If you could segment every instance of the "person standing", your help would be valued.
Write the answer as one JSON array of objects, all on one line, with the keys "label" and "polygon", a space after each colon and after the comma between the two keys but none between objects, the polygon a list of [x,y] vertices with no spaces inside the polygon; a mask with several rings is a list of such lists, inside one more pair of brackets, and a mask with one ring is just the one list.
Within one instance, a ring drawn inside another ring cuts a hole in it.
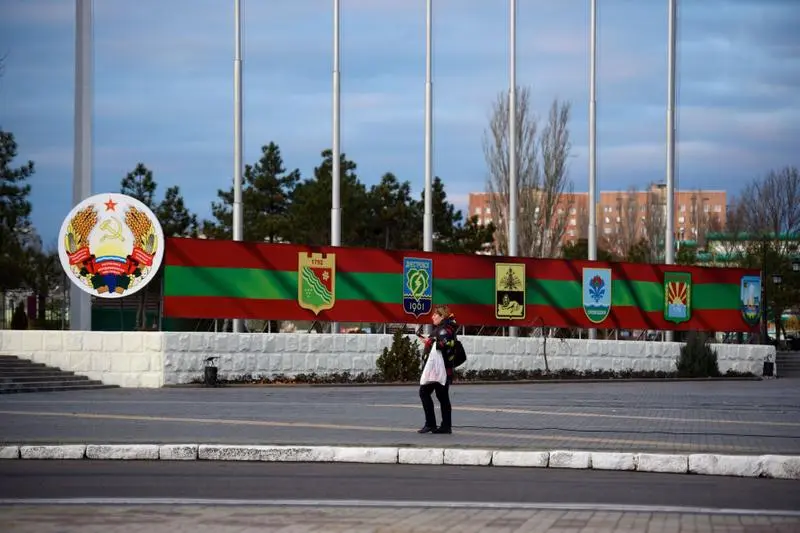
[{"label": "person standing", "polygon": [[[440,305],[435,307],[431,317],[434,327],[432,334],[425,340],[424,356],[429,357],[434,345],[442,355],[447,375],[446,383],[443,385],[438,382],[424,384],[420,386],[419,393],[425,416],[425,425],[417,432],[425,433],[448,434],[452,433],[452,425],[451,414],[452,408],[449,396],[449,389],[452,379],[454,368],[457,323],[455,318],[446,305]],[[440,426],[436,427],[436,419],[432,395],[434,391],[440,405],[442,422]]]}]

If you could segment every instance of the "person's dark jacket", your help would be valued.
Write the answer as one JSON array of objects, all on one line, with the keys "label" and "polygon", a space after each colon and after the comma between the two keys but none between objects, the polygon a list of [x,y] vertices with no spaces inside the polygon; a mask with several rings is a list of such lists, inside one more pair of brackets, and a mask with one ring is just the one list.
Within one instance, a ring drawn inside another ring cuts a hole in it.
[{"label": "person's dark jacket", "polygon": [[455,349],[455,343],[457,339],[456,331],[458,326],[453,314],[443,319],[438,326],[433,326],[433,331],[426,343],[425,350],[427,356],[434,343],[442,355],[448,375],[451,375],[454,367]]}]

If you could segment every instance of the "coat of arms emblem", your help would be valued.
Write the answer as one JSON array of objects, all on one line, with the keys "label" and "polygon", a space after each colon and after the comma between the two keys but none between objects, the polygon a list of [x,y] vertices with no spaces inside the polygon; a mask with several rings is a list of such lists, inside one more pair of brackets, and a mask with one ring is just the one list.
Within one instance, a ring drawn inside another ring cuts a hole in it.
[{"label": "coat of arms emblem", "polygon": [[526,315],[526,275],[524,263],[495,263],[495,318],[500,319],[524,319]]},{"label": "coat of arms emblem", "polygon": [[404,257],[403,266],[404,271],[403,276],[404,281],[403,286],[403,306],[405,313],[410,314],[416,317],[430,313],[432,306],[432,280],[433,276],[432,263],[432,259]]},{"label": "coat of arms emblem", "polygon": [[664,277],[664,291],[665,295],[664,308],[664,316],[665,320],[678,324],[690,320],[691,316],[691,274],[683,272],[665,272]]},{"label": "coat of arms emblem", "polygon": [[73,208],[62,224],[58,240],[59,257],[63,268],[72,282],[91,295],[104,298],[117,298],[133,294],[145,287],[159,269],[164,256],[164,235],[158,220],[151,210],[141,202],[129,196],[116,193],[106,193],[87,198]]},{"label": "coat of arms emblem", "polygon": [[747,324],[751,326],[757,326],[761,318],[761,294],[762,290],[760,276],[742,276],[740,283],[740,296],[742,317]]},{"label": "coat of arms emblem", "polygon": [[588,319],[594,323],[599,323],[606,319],[610,313],[612,302],[612,273],[611,269],[605,268],[583,268],[583,277],[582,300],[584,311]]},{"label": "coat of arms emblem", "polygon": [[318,315],[321,311],[333,308],[335,301],[335,284],[336,274],[335,253],[326,254],[316,253],[298,252],[298,302],[301,308],[307,309]]}]

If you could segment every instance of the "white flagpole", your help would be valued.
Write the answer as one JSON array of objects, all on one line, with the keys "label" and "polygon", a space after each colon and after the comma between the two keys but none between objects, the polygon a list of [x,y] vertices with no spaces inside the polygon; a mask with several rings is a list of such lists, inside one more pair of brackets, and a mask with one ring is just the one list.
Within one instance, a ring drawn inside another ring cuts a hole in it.
[{"label": "white flagpole", "polygon": [[509,155],[509,203],[508,252],[510,256],[515,256],[517,252],[518,237],[517,232],[517,183],[518,179],[517,172],[517,154],[516,85],[516,15],[517,5],[516,0],[510,0],[510,38],[509,61],[510,65],[509,90],[509,105],[508,128],[509,140],[508,145]]},{"label": "white flagpole", "polygon": [[433,226],[432,203],[432,88],[432,0],[427,0],[426,13],[426,70],[425,93],[425,127],[424,140],[425,144],[424,179],[424,217],[423,221],[424,251],[433,251]]},{"label": "white flagpole", "polygon": [[[674,180],[675,158],[675,112],[676,86],[675,81],[676,59],[676,20],[677,0],[668,0],[668,92],[667,115],[667,161],[666,184],[666,209],[665,240],[665,264],[674,264],[674,195],[675,189]],[[673,331],[666,331],[665,340],[669,342],[673,340]]]},{"label": "white flagpole", "polygon": [[[341,246],[341,217],[340,194],[340,71],[340,0],[334,0],[334,12],[333,17],[334,21],[333,42],[333,103],[332,132],[332,197],[331,220],[331,246]],[[331,326],[331,333],[337,333],[339,323],[333,322]]]},{"label": "white flagpole", "polygon": [[[516,0],[510,0],[510,12],[509,85],[509,106],[508,127],[509,141],[508,145],[509,169],[509,211],[508,234],[508,256],[516,256],[518,252],[518,236],[517,223],[518,197],[517,152],[517,137],[516,84],[516,20],[517,4]],[[518,333],[517,327],[509,327],[509,336],[516,337]]]},{"label": "white flagpole", "polygon": [[[235,36],[234,79],[234,191],[232,221],[233,241],[243,241],[242,183],[242,52],[241,23],[241,0],[234,0]],[[234,332],[242,332],[242,319],[234,319],[232,324]]]},{"label": "white flagpole", "polygon": [[[597,183],[596,172],[596,58],[596,17],[597,11],[596,0],[590,0],[590,77],[589,122],[589,199],[588,246],[588,260],[597,260],[597,197],[596,187]],[[591,328],[588,333],[590,339],[596,339],[597,329]]]},{"label": "white flagpole", "polygon": [[[92,195],[93,175],[93,140],[92,136],[93,112],[93,26],[92,0],[76,0],[75,63],[75,92],[74,135],[73,206]],[[70,286],[70,311],[69,321],[71,330],[91,331],[91,296],[73,283]]]}]

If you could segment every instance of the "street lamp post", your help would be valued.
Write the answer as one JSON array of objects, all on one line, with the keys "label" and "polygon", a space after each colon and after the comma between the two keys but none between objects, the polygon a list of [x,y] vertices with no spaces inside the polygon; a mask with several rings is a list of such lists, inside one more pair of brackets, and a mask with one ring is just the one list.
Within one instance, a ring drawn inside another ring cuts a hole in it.
[{"label": "street lamp post", "polygon": [[777,347],[780,339],[780,324],[782,311],[778,307],[778,297],[777,299],[778,288],[782,282],[782,276],[779,274],[773,274],[772,279],[773,284],[775,288],[774,291],[775,294],[773,298],[773,315],[775,327],[775,341]]}]

